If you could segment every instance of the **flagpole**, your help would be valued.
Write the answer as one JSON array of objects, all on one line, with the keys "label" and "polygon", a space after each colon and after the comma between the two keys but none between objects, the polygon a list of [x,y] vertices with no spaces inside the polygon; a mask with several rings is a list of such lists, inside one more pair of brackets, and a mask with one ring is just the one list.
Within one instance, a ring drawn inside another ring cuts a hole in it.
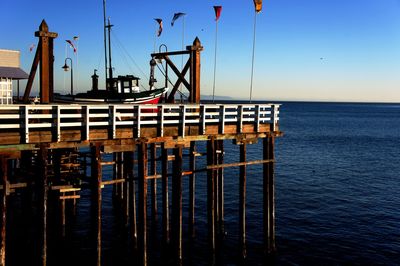
[{"label": "flagpole", "polygon": [[217,45],[218,23],[218,19],[216,20],[216,24],[215,41],[215,46],[214,63],[214,71],[213,88],[213,93],[212,102],[214,103],[215,96],[215,92],[216,76],[216,70],[217,54]]},{"label": "flagpole", "polygon": [[252,98],[253,80],[254,72],[254,67],[255,51],[256,33],[256,28],[257,16],[257,12],[255,12],[254,19],[254,24],[253,41],[252,59],[251,75],[250,92],[249,100],[251,104]]},{"label": "flagpole", "polygon": [[[182,26],[182,52],[184,49],[184,41],[185,25],[185,15],[183,15]],[[183,63],[184,59],[182,54],[181,59],[181,72],[183,69]],[[182,92],[182,83],[181,83],[179,88],[180,92]],[[181,98],[182,98],[182,94],[181,93]]]}]

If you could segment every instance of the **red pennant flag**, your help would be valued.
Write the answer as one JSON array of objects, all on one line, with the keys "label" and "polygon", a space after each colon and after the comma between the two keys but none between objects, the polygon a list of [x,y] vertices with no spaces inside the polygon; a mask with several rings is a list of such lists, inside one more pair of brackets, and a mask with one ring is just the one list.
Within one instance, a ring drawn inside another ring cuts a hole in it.
[{"label": "red pennant flag", "polygon": [[159,28],[157,32],[157,36],[158,38],[161,34],[163,29],[163,25],[162,20],[163,19],[158,18],[154,19],[159,25]]},{"label": "red pennant flag", "polygon": [[73,50],[75,54],[77,50],[75,46],[71,40],[66,40],[66,41],[73,49]]},{"label": "red pennant flag", "polygon": [[217,22],[220,17],[222,9],[222,6],[214,6],[215,13],[216,19],[215,19]]}]

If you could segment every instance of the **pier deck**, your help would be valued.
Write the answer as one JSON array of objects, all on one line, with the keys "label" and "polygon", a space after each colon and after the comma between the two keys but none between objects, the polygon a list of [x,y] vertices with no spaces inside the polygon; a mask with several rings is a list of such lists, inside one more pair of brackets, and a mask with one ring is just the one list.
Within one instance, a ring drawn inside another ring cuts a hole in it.
[{"label": "pier deck", "polygon": [[[66,221],[65,201],[77,202],[82,187],[64,178],[66,168],[73,169],[83,168],[86,176],[86,168],[89,164],[91,168],[90,180],[95,198],[92,204],[96,207],[97,235],[96,239],[97,265],[101,265],[102,213],[102,189],[109,185],[114,186],[114,197],[120,202],[126,222],[130,227],[133,246],[137,251],[139,265],[148,265],[147,237],[148,208],[151,212],[151,220],[157,220],[160,214],[157,210],[157,181],[161,179],[162,246],[171,253],[176,265],[183,262],[182,177],[189,176],[189,211],[187,224],[190,238],[194,238],[196,173],[207,172],[207,206],[208,234],[210,254],[214,254],[224,234],[224,169],[228,167],[240,167],[239,214],[238,220],[241,257],[246,259],[246,166],[254,164],[262,164],[263,210],[265,253],[272,253],[275,249],[274,138],[279,135],[279,104],[180,104],[140,105],[48,105],[18,105],[0,106],[0,160],[2,200],[1,205],[2,214],[0,252],[0,266],[5,265],[6,247],[6,229],[7,197],[17,189],[23,190],[34,182],[37,189],[36,194],[41,200],[35,203],[41,214],[41,253],[38,259],[42,265],[47,265],[47,239],[48,209],[54,202],[48,202],[48,194],[56,191],[60,205],[55,204],[56,208],[61,208],[61,223],[64,229]],[[240,162],[224,163],[224,140],[230,140],[239,147]],[[263,147],[258,160],[246,161],[246,147],[262,139]],[[11,173],[19,172],[17,167],[35,172],[34,176],[17,182]],[[105,179],[102,168],[110,164],[114,169],[112,178]],[[198,141],[207,141],[206,153],[202,154],[195,149]],[[206,167],[196,169],[196,159],[205,156]],[[89,156],[79,151],[82,147],[90,148]],[[113,161],[105,161],[104,153],[112,154]],[[71,156],[83,158],[84,165],[75,159],[71,161]],[[182,150],[188,150],[188,163]],[[147,202],[148,193],[151,201],[151,209]],[[171,205],[169,189],[172,193]],[[30,190],[23,193],[34,193]]]}]

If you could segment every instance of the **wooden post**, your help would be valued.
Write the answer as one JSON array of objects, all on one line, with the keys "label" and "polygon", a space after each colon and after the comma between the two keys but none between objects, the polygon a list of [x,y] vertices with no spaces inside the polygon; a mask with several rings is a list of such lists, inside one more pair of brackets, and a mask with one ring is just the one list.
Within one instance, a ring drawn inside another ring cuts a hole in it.
[{"label": "wooden post", "polygon": [[1,222],[1,239],[0,246],[1,244],[0,251],[0,266],[5,266],[6,258],[6,233],[7,211],[7,207],[8,179],[8,171],[7,162],[6,158],[2,156],[0,159],[1,161],[1,170],[3,190],[1,204],[2,217]]},{"label": "wooden post", "polygon": [[[62,199],[60,203],[61,207],[60,209],[61,219],[61,231],[62,237],[65,237],[65,226],[66,222],[65,213],[65,199]],[[63,196],[66,194],[64,193],[60,194]]]},{"label": "wooden post", "polygon": [[94,170],[94,172],[92,172],[92,177],[96,178],[96,189],[97,187],[96,193],[97,199],[96,203],[97,225],[97,257],[96,264],[97,266],[101,266],[101,229],[102,223],[101,219],[102,203],[102,176],[101,155],[100,144],[96,143],[96,145],[92,147],[92,170]]},{"label": "wooden post", "polygon": [[147,143],[142,142],[139,144],[138,157],[138,168],[139,202],[139,212],[138,210],[139,218],[139,233],[140,231],[139,238],[139,265],[147,265],[147,204],[147,184],[148,162],[148,158]]},{"label": "wooden post", "polygon": [[[208,223],[208,232],[209,246],[211,254],[211,264],[215,264],[215,250],[216,246],[215,239],[216,234],[215,225],[215,193],[214,189],[215,179],[215,170],[210,168],[207,172],[207,201]],[[207,165],[214,165],[216,152],[214,139],[212,136],[207,142]]]},{"label": "wooden post", "polygon": [[200,40],[196,37],[194,41],[192,46],[188,46],[187,49],[191,50],[190,57],[191,64],[190,73],[190,81],[191,89],[189,97],[189,102],[192,103],[200,103],[200,70],[201,66],[200,57],[200,52],[204,49],[202,48]]},{"label": "wooden post", "polygon": [[123,205],[124,217],[125,225],[128,225],[129,219],[130,199],[130,192],[131,180],[130,182],[131,177],[130,173],[134,172],[133,171],[133,167],[132,152],[124,152],[123,155],[123,177],[125,181],[124,183],[123,192]]},{"label": "wooden post", "polygon": [[[247,257],[246,242],[246,165],[240,166],[239,181],[239,246],[241,254],[241,258],[244,259]],[[240,144],[240,162],[246,162],[246,143]]]},{"label": "wooden post", "polygon": [[183,257],[182,254],[182,218],[182,182],[183,162],[182,153],[183,147],[179,146],[174,149],[174,154],[175,158],[173,162],[173,167],[172,192],[172,226],[173,246],[175,254],[175,259],[176,265],[181,265]]},{"label": "wooden post", "polygon": [[164,250],[169,245],[170,239],[169,213],[169,205],[168,184],[168,151],[165,146],[165,143],[162,143],[161,147],[162,169],[162,210],[163,214],[162,221],[163,225],[162,226],[162,234]]},{"label": "wooden post", "polygon": [[134,152],[132,152],[130,158],[131,162],[128,164],[132,165],[132,169],[130,169],[128,173],[130,180],[130,203],[132,211],[130,225],[131,223],[131,231],[133,246],[136,251],[137,249],[138,241],[137,222],[137,218],[136,191],[136,182],[134,174],[134,165],[133,167],[134,161]]},{"label": "wooden post", "polygon": [[48,187],[47,164],[47,152],[48,152],[46,144],[41,144],[39,152],[39,175],[40,193],[41,191],[40,201],[42,218],[41,231],[41,263],[43,266],[47,265],[47,209]]},{"label": "wooden post", "polygon": [[[218,185],[217,184],[218,190],[218,232],[221,238],[223,238],[225,234],[224,229],[224,173],[224,169],[219,167],[218,172],[218,181],[217,179]],[[218,140],[217,143],[217,148],[218,152],[217,161],[218,164],[223,164],[224,162],[224,144],[223,140]]]},{"label": "wooden post", "polygon": [[[155,178],[151,179],[151,208],[152,226],[153,230],[156,230],[158,221],[157,208],[157,180],[158,179]],[[157,144],[154,143],[150,144],[150,155],[151,159],[150,164],[150,175],[156,176],[155,175],[157,174],[156,165],[156,145]]]},{"label": "wooden post", "polygon": [[39,27],[39,31],[35,32],[35,36],[40,38],[39,44],[41,44],[40,50],[40,103],[51,103],[52,99],[54,87],[53,80],[53,59],[54,61],[53,54],[53,39],[59,35],[56,33],[49,32],[48,24],[43,20]]},{"label": "wooden post", "polygon": [[196,148],[195,143],[194,141],[190,143],[190,147],[189,166],[189,171],[193,172],[189,176],[189,218],[188,224],[189,230],[189,237],[194,238],[195,236],[194,223],[195,225],[195,172],[194,174],[195,168],[195,158]]},{"label": "wooden post", "polygon": [[[274,163],[273,161],[264,165],[263,168],[263,198],[264,220],[264,236],[265,250],[266,254],[270,254],[274,252],[276,248],[275,245],[275,207],[274,174]],[[269,136],[263,139],[263,159],[274,160],[274,136]]]}]

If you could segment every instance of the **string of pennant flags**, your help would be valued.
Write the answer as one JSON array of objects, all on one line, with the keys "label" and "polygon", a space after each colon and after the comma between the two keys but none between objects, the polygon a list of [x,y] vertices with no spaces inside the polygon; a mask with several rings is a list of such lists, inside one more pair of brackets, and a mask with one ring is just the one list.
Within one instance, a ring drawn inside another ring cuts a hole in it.
[{"label": "string of pennant flags", "polygon": [[[158,26],[158,27],[156,34],[158,38],[161,34],[163,30],[163,20],[160,18],[155,18],[154,20],[157,22]],[[182,17],[186,15],[186,13],[178,12],[176,14],[175,12],[171,21],[171,26],[173,27],[175,23],[175,21]],[[262,0],[253,0],[255,8],[255,12],[257,13],[261,12],[262,8]],[[222,8],[222,6],[213,6],[215,13],[215,21],[218,21],[219,17],[220,19]]]}]

